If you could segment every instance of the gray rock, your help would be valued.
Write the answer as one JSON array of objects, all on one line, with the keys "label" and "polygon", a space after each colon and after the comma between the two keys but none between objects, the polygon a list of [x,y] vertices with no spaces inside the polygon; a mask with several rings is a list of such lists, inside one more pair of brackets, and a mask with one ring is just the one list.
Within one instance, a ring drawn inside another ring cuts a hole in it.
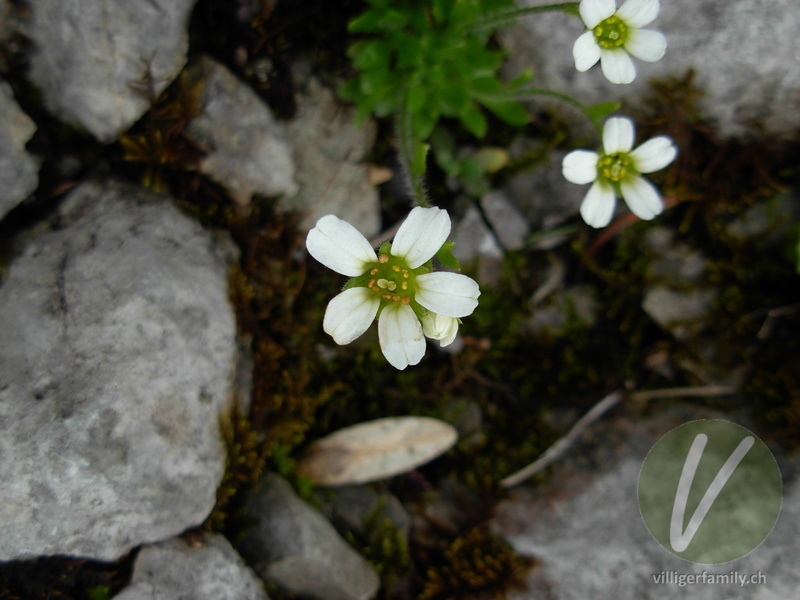
[{"label": "gray rock", "polygon": [[[652,64],[636,60],[637,78],[631,85],[613,85],[605,79],[598,65],[585,74],[575,71],[572,49],[574,42],[584,29],[582,21],[557,12],[522,17],[516,25],[500,32],[501,43],[510,53],[510,73],[515,74],[524,69],[532,69],[536,73],[535,86],[566,93],[586,104],[615,100],[634,101],[645,93],[648,80],[670,76],[682,76],[690,67],[696,70],[696,81],[704,91],[701,107],[705,114],[717,122],[720,131],[726,135],[741,135],[749,121],[756,120],[771,134],[784,134],[800,127],[800,63],[795,59],[800,53],[800,38],[796,33],[800,24],[794,0],[738,0],[734,2],[697,2],[693,0],[663,0],[659,17],[648,28],[662,31],[668,39],[667,55],[658,63]],[[533,0],[525,0],[525,5],[542,4]]]},{"label": "gray rock", "polygon": [[704,326],[717,295],[716,290],[679,290],[661,286],[655,286],[646,290],[642,303],[643,310],[662,328],[669,331],[678,339],[684,340],[690,337]]},{"label": "gray rock", "polygon": [[481,204],[487,219],[491,225],[500,242],[506,250],[518,250],[524,246],[525,239],[530,230],[530,226],[525,217],[516,206],[512,203],[507,194],[501,191],[495,190],[484,195],[481,199]]},{"label": "gray rock", "polygon": [[[782,512],[774,529],[761,546],[739,560],[717,565],[698,565],[677,557],[660,546],[646,528],[638,508],[637,487],[639,472],[650,448],[672,428],[697,418],[718,418],[731,420],[731,416],[694,408],[663,410],[649,418],[633,415],[620,416],[616,410],[613,423],[597,424],[586,433],[601,449],[594,452],[593,468],[575,468],[573,458],[588,451],[582,443],[573,448],[562,462],[557,463],[550,483],[515,490],[510,500],[502,502],[494,522],[495,529],[509,540],[519,553],[539,559],[540,565],[527,579],[529,591],[512,593],[508,599],[581,600],[588,598],[624,600],[676,600],[690,598],[701,600],[738,599],[781,600],[795,596],[800,576],[793,561],[786,558],[800,553],[800,486],[796,479],[785,483]],[[653,578],[666,570],[684,574],[727,574],[734,570],[744,575],[763,573],[767,583],[744,586],[699,584],[683,587],[673,584],[655,584]]]},{"label": "gray rock", "polygon": [[56,229],[20,236],[18,249],[0,289],[0,466],[0,544],[0,560],[61,553],[112,561],[137,545],[166,539],[205,520],[215,502],[215,492],[224,470],[224,452],[218,424],[227,402],[235,352],[235,319],[227,297],[227,261],[212,234],[177,210],[169,198],[111,181],[92,180],[70,193]]},{"label": "gray rock", "polygon": [[[454,226],[451,239],[456,243],[452,251],[463,267],[477,260],[477,278],[480,283],[494,285],[499,281],[504,253],[494,234],[485,223],[479,210],[474,206],[470,206],[464,215]],[[458,347],[447,346],[455,351]]]},{"label": "gray rock", "polygon": [[[36,127],[34,123],[16,104],[11,87],[0,78],[0,219],[35,190],[38,184],[38,176],[39,160],[33,157],[25,151],[25,145],[34,134]],[[3,18],[0,13],[0,23]]]},{"label": "gray rock", "polygon": [[295,167],[282,124],[275,119],[269,109],[248,86],[239,80],[222,65],[210,58],[204,56],[189,71],[189,80],[202,81],[203,88],[200,99],[202,115],[190,122],[187,132],[207,154],[202,160],[201,170],[228,190],[236,203],[242,207],[248,206],[253,194],[270,197],[295,195],[298,188],[295,179]]},{"label": "gray rock", "polygon": [[410,526],[410,518],[397,497],[388,492],[376,490],[373,486],[363,485],[355,485],[321,490],[316,499],[323,509],[330,520],[341,531],[354,533],[362,538],[370,537],[369,523],[376,520],[378,525],[387,519],[407,538]]},{"label": "gray rock", "polygon": [[247,566],[225,538],[219,535],[209,535],[195,546],[182,539],[175,539],[156,545],[143,548],[137,556],[130,584],[122,592],[115,596],[116,600],[181,600],[189,598],[193,600],[268,600],[263,584]]},{"label": "gray rock", "polygon": [[588,186],[581,186],[570,183],[563,177],[561,163],[567,152],[554,150],[548,163],[532,171],[521,172],[510,179],[506,186],[510,198],[519,207],[535,229],[551,229],[578,215],[580,206],[588,190]]},{"label": "gray rock", "polygon": [[369,239],[380,230],[380,214],[377,188],[369,182],[369,166],[362,161],[374,142],[376,131],[374,123],[368,120],[362,127],[355,124],[354,109],[338,102],[332,91],[311,77],[297,99],[297,114],[288,125],[288,136],[294,148],[294,155],[297,166],[297,177],[300,188],[297,195],[281,203],[280,208],[307,214],[301,225],[309,230],[322,215],[333,214],[353,225]]},{"label": "gray rock", "polygon": [[664,329],[669,331],[678,339],[687,339],[701,331],[719,293],[707,282],[708,261],[702,253],[684,243],[676,241],[674,231],[658,227],[647,232],[644,245],[652,251],[653,257],[646,269],[646,283],[642,306],[643,310]]},{"label": "gray rock", "polygon": [[556,336],[562,335],[567,326],[579,324],[589,329],[596,323],[599,304],[595,288],[587,285],[579,285],[565,289],[559,289],[542,304],[534,309],[528,327],[532,333]]},{"label": "gray rock", "polygon": [[321,513],[296,496],[290,485],[276,475],[268,474],[246,501],[245,508],[248,515],[260,521],[235,545],[245,559],[263,579],[273,582],[290,593],[305,595],[322,600],[366,600],[373,597],[379,588],[379,579],[375,570],[343,540]]},{"label": "gray rock", "polygon": [[458,260],[468,263],[479,257],[488,257],[499,259],[503,258],[503,251],[499,246],[495,237],[484,221],[478,209],[471,205],[462,218],[455,225],[452,237],[455,244],[453,251]]},{"label": "gray rock", "polygon": [[33,44],[33,51],[30,57],[30,79],[41,90],[44,102],[49,111],[60,119],[83,128],[102,142],[111,142],[145,113],[156,98],[177,75],[185,64],[188,39],[186,28],[195,0],[128,0],[124,2],[103,0],[33,0],[28,3],[30,12],[27,33]]}]

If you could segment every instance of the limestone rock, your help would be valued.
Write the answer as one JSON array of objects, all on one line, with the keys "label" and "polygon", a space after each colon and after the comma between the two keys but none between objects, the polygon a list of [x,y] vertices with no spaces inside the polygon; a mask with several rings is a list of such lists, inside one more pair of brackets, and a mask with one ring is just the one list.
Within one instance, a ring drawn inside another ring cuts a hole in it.
[{"label": "limestone rock", "polygon": [[300,187],[297,195],[281,203],[283,209],[307,213],[302,225],[307,229],[311,229],[322,215],[333,214],[350,223],[369,239],[380,231],[380,217],[377,187],[370,183],[369,166],[362,161],[374,142],[377,127],[370,121],[359,127],[355,122],[354,110],[336,100],[334,93],[311,77],[297,100],[298,109],[295,117],[288,125],[288,136],[294,148],[298,182]]},{"label": "limestone rock", "polygon": [[718,294],[717,290],[707,282],[708,260],[701,252],[684,243],[675,240],[674,232],[665,228],[659,227],[648,231],[644,244],[651,249],[653,257],[646,269],[647,282],[642,303],[643,310],[658,324],[678,339],[686,339],[700,332],[704,327]]},{"label": "limestone rock", "polygon": [[[705,92],[701,102],[702,111],[715,121],[724,135],[741,135],[749,121],[756,120],[768,133],[781,134],[795,130],[800,124],[800,63],[795,59],[800,53],[800,38],[796,34],[799,22],[794,0],[738,0],[734,2],[697,2],[693,0],[664,0],[659,16],[648,28],[662,31],[667,37],[668,44],[666,56],[654,65],[636,60],[637,78],[631,85],[614,85],[606,80],[598,65],[586,73],[576,72],[571,48],[584,29],[582,20],[559,13],[546,13],[521,18],[516,25],[500,32],[501,43],[510,54],[511,71],[515,74],[523,69],[532,69],[536,74],[535,85],[568,94],[586,104],[615,100],[634,101],[645,93],[648,80],[670,76],[682,76],[690,67],[696,70],[696,81]],[[534,0],[525,0],[524,5],[542,4]]]},{"label": "limestone rock", "polygon": [[185,598],[196,600],[268,600],[263,584],[245,564],[226,539],[218,534],[206,537],[195,546],[182,539],[175,539],[159,544],[143,548],[137,556],[130,585],[114,597],[118,600],[181,600]]},{"label": "limestone rock", "polygon": [[379,586],[379,579],[375,570],[343,540],[322,514],[298,497],[287,482],[276,475],[268,474],[246,501],[245,508],[249,516],[260,520],[235,547],[262,578],[273,582],[290,593],[308,596],[322,600],[366,600],[374,596]]},{"label": "limestone rock", "polygon": [[507,184],[507,191],[510,198],[529,220],[534,230],[541,229],[551,229],[578,215],[580,206],[588,190],[588,186],[578,186],[567,181],[562,174],[562,161],[567,152],[554,149],[550,154],[550,162],[531,171],[524,171],[511,177]]},{"label": "limestone rock", "polygon": [[222,65],[210,58],[204,56],[189,70],[189,80],[203,81],[200,101],[202,114],[188,125],[188,134],[207,154],[202,161],[201,170],[226,188],[239,206],[247,206],[253,193],[269,197],[294,195],[298,188],[295,179],[295,167],[282,124],[275,119],[269,109],[247,85],[240,81]]},{"label": "limestone rock", "polygon": [[139,544],[163,540],[202,522],[211,511],[225,464],[218,422],[227,402],[235,352],[235,320],[227,296],[227,261],[211,233],[176,209],[169,198],[111,181],[91,180],[70,193],[55,229],[21,235],[7,274],[0,288],[0,465],[0,560],[61,553],[112,561]]},{"label": "limestone rock", "polygon": [[23,112],[15,102],[11,87],[0,79],[0,219],[35,190],[38,184],[38,175],[39,161],[26,152],[25,145],[33,135],[36,129],[34,122]]},{"label": "limestone rock", "polygon": [[172,81],[184,66],[188,44],[187,25],[195,0],[128,0],[124,2],[104,0],[30,0],[30,18],[26,28],[33,47],[30,59],[30,80],[41,90],[46,108],[57,117],[85,129],[102,142],[111,142],[145,113],[156,98]]},{"label": "limestone rock", "polygon": [[[511,593],[508,600],[527,600],[534,598],[581,600],[588,598],[613,598],[617,600],[677,600],[691,597],[699,600],[738,599],[780,600],[791,596],[800,584],[800,575],[792,562],[785,559],[800,552],[800,487],[796,478],[785,480],[782,512],[772,532],[760,546],[747,555],[733,562],[714,565],[695,564],[679,558],[660,546],[647,529],[640,514],[637,498],[637,483],[640,470],[650,448],[672,428],[698,418],[718,418],[731,420],[731,415],[712,412],[701,408],[674,405],[647,418],[634,414],[606,416],[612,422],[596,423],[584,436],[593,437],[595,449],[587,451],[591,443],[579,443],[556,465],[549,483],[514,490],[509,500],[501,503],[494,521],[495,530],[508,539],[519,553],[537,558],[541,564],[527,577],[528,591]],[[767,582],[747,586],[698,584],[681,587],[677,584],[656,584],[653,578],[666,571],[687,574],[729,574],[732,570],[744,575],[763,573]],[[796,472],[796,459],[786,472]]]},{"label": "limestone rock", "polygon": [[525,239],[530,229],[527,219],[511,201],[505,192],[494,190],[482,196],[481,202],[484,212],[498,239],[506,250],[520,250],[524,245]]}]

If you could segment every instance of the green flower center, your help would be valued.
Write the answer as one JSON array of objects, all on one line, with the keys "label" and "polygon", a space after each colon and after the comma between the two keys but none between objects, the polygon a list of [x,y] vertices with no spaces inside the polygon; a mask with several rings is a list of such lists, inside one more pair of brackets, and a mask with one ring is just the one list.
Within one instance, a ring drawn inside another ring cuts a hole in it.
[{"label": "green flower center", "polygon": [[381,253],[377,265],[368,271],[368,280],[365,285],[381,297],[382,303],[399,302],[406,305],[410,304],[413,299],[415,288],[415,272],[409,268],[403,259],[387,254]]},{"label": "green flower center", "polygon": [[633,162],[628,153],[617,153],[609,155],[605,155],[598,160],[597,167],[599,176],[609,181],[616,183],[621,181],[631,174],[635,174],[635,170],[632,163]]},{"label": "green flower center", "polygon": [[627,39],[629,30],[628,25],[618,17],[612,16],[600,22],[593,30],[594,36],[597,43],[602,49],[614,49],[622,47]]}]

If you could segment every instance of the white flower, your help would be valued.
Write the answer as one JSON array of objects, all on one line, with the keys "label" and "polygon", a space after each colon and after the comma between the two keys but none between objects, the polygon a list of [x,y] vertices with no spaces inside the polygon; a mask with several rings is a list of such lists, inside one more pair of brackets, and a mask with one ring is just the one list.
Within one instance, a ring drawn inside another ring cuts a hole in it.
[{"label": "white flower", "polygon": [[[381,349],[388,362],[400,370],[420,362],[425,351],[424,334],[443,343],[450,335],[455,336],[449,319],[457,323],[457,319],[471,314],[477,305],[480,292],[477,283],[464,275],[447,272],[432,272],[428,263],[447,240],[451,227],[448,213],[442,209],[417,207],[413,209],[398,231],[393,243],[384,243],[378,256],[365,237],[350,224],[332,215],[323,216],[308,234],[306,244],[309,253],[325,266],[352,278],[341,293],[332,299],[327,308],[323,321],[323,329],[339,344],[348,344],[363,334],[377,316],[379,320],[378,330]],[[436,326],[422,324],[435,320]]]},{"label": "white flower", "polygon": [[422,322],[423,331],[426,336],[432,339],[440,341],[440,347],[445,347],[450,345],[454,341],[458,331],[459,319],[440,315],[433,313],[429,313],[423,317]]},{"label": "white flower", "polygon": [[616,204],[616,198],[621,195],[632,212],[641,219],[649,220],[662,212],[663,205],[659,191],[640,173],[649,173],[662,169],[672,162],[677,154],[677,149],[669,137],[659,136],[648,140],[633,151],[634,127],[631,119],[620,117],[607,119],[603,131],[603,153],[577,149],[563,158],[562,171],[565,178],[572,183],[581,184],[593,183],[581,205],[580,212],[585,222],[596,228],[605,227],[611,220]]},{"label": "white flower", "polygon": [[626,0],[618,11],[614,0],[580,0],[579,11],[582,19],[589,30],[580,36],[574,44],[573,51],[576,69],[581,72],[587,71],[600,60],[603,73],[608,80],[616,84],[629,84],[635,79],[636,71],[631,56],[647,62],[656,62],[664,56],[666,49],[666,40],[663,34],[655,30],[641,29],[656,18],[660,9],[660,0]]}]

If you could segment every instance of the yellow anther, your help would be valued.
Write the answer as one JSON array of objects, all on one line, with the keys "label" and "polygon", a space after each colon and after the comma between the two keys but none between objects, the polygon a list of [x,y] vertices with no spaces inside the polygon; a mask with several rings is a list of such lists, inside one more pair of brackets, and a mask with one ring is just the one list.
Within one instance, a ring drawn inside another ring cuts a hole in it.
[{"label": "yellow anther", "polygon": [[375,279],[371,279],[369,282],[367,287],[371,289],[374,287],[375,287]]},{"label": "yellow anther", "polygon": [[380,263],[384,263],[388,262],[389,259],[388,255],[382,254],[379,257],[379,261]]},{"label": "yellow anther", "polygon": [[383,299],[390,300],[392,299],[392,295],[388,294],[382,294],[381,296]]},{"label": "yellow anther", "polygon": [[391,300],[396,302],[401,300],[401,297],[398,295],[393,295]]},{"label": "yellow anther", "polygon": [[397,265],[392,265],[392,269],[397,272],[400,272],[400,267]]},{"label": "yellow anther", "polygon": [[376,267],[370,271],[370,275],[376,275],[378,273],[379,269]]},{"label": "yellow anther", "polygon": [[403,277],[408,279],[409,275],[407,271],[408,270],[403,269]]},{"label": "yellow anther", "polygon": [[408,296],[404,296],[401,300],[402,304],[406,305],[410,304],[411,298]]},{"label": "yellow anther", "polygon": [[408,283],[407,281],[403,281],[401,284],[401,289],[403,290],[407,290],[408,288]]}]

